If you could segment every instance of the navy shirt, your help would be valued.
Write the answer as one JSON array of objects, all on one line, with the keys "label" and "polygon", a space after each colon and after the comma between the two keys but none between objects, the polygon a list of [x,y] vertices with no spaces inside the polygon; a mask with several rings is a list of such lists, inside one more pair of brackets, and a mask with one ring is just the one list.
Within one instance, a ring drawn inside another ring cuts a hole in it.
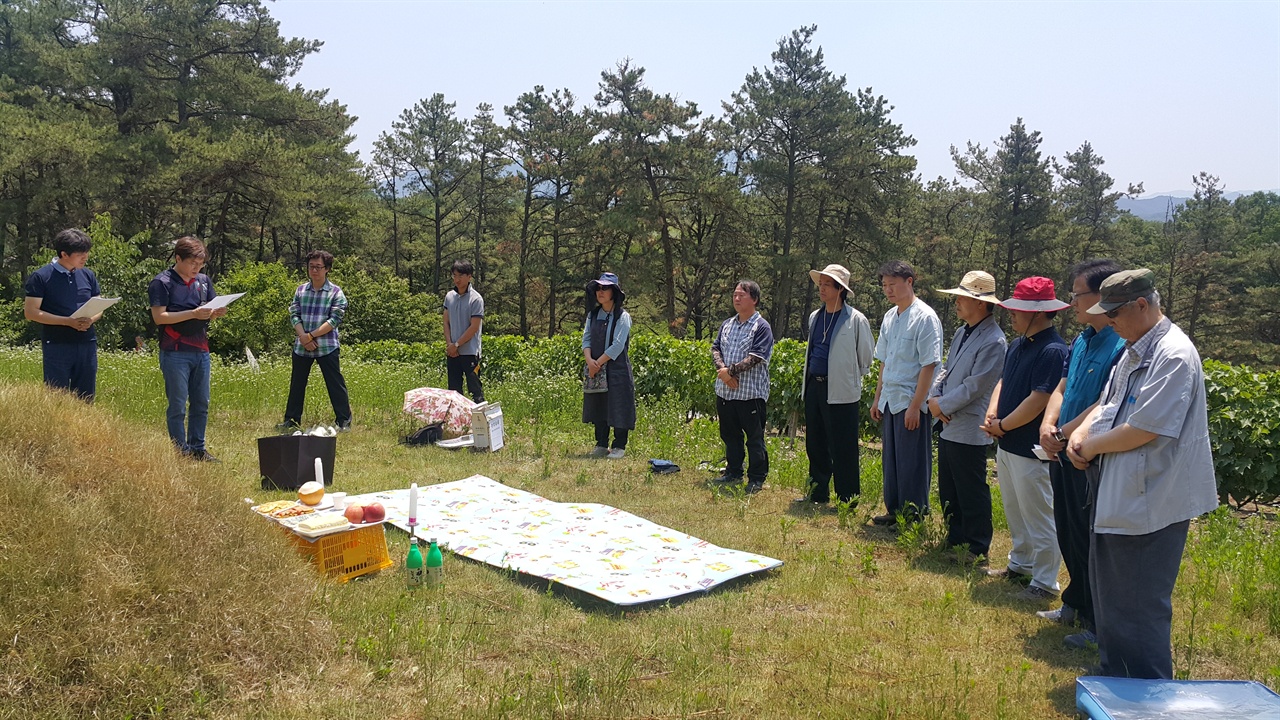
[{"label": "navy shirt", "polygon": [[[149,303],[151,307],[163,307],[169,312],[180,312],[196,309],[216,296],[211,280],[207,275],[200,273],[189,282],[185,281],[173,267],[156,276],[148,286]],[[209,321],[192,318],[182,322],[160,326],[160,350],[171,351],[208,352],[207,332]]]},{"label": "navy shirt", "polygon": [[[1053,393],[1061,378],[1062,368],[1068,354],[1067,345],[1054,327],[1050,326],[1030,337],[1022,336],[1013,341],[1007,352],[996,416],[1003,419],[1014,411],[1032,392]],[[1039,442],[1039,430],[1043,415],[1043,410],[1031,421],[1017,428],[1010,428],[999,440],[999,447],[1007,452],[1029,458],[1036,458],[1031,448]]]},{"label": "navy shirt", "polygon": [[815,376],[826,376],[828,372],[828,361],[831,343],[835,336],[839,319],[840,311],[834,314],[827,312],[824,307],[815,319],[809,340],[809,357],[808,374]]},{"label": "navy shirt", "polygon": [[[99,283],[94,272],[87,268],[70,271],[58,264],[56,259],[31,273],[24,285],[25,296],[43,299],[39,309],[54,315],[68,317],[92,297],[100,295]],[[92,325],[87,331],[79,331],[72,327],[42,324],[42,338],[48,343],[87,343],[96,341],[96,331]]]}]

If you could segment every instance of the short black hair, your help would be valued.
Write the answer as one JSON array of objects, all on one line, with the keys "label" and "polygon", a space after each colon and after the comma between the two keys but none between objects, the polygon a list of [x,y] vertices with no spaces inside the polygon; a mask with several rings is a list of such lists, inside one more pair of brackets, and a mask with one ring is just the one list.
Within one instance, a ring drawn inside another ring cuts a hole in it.
[{"label": "short black hair", "polygon": [[734,287],[736,288],[741,287],[750,295],[757,304],[759,303],[761,296],[761,289],[758,283],[749,279],[740,279]]},{"label": "short black hair", "polygon": [[1070,269],[1068,279],[1068,285],[1074,285],[1075,280],[1079,277],[1083,277],[1090,291],[1097,292],[1104,280],[1122,269],[1113,259],[1092,259],[1080,262]]},{"label": "short black hair", "polygon": [[318,259],[322,261],[326,270],[331,270],[334,259],[332,254],[323,250],[312,250],[306,257],[306,261],[308,264],[313,260]]},{"label": "short black hair", "polygon": [[840,300],[842,303],[846,302],[849,294],[848,290],[842,287],[840,289]]},{"label": "short black hair", "polygon": [[457,272],[469,276],[474,276],[474,265],[468,260],[459,259],[453,262],[451,268],[451,272]]},{"label": "short black hair", "polygon": [[1047,319],[1051,320],[1055,318],[1058,311],[1045,311],[1044,314]]},{"label": "short black hair", "polygon": [[878,275],[880,278],[889,277],[896,277],[904,279],[910,279],[914,282],[917,276],[913,267],[905,261],[899,260],[892,260],[881,265],[878,270]]},{"label": "short black hair", "polygon": [[88,235],[79,229],[71,228],[60,231],[53,240],[53,246],[59,257],[64,254],[69,255],[84,252],[88,252],[91,248],[92,242]]}]

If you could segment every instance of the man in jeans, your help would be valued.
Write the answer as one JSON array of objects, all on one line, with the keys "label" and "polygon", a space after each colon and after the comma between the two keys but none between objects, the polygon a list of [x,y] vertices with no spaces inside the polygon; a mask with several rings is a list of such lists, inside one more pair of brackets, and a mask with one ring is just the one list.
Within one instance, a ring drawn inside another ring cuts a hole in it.
[{"label": "man in jeans", "polygon": [[[741,280],[735,288],[732,300],[736,314],[723,322],[712,345],[712,354],[717,373],[715,384],[721,438],[726,447],[726,470],[717,482],[731,484],[742,483],[744,459],[749,458],[745,491],[752,495],[762,489],[768,472],[768,455],[764,439],[767,400],[769,396],[769,363],[774,342],[770,324],[756,311],[761,295],[760,286],[752,280]],[[746,450],[742,443],[745,434]]]},{"label": "man in jeans", "polygon": [[220,462],[204,447],[210,397],[210,357],[208,339],[208,326],[211,319],[225,315],[227,307],[212,310],[203,306],[217,295],[209,277],[201,272],[207,257],[207,249],[197,237],[186,236],[175,241],[174,265],[151,281],[148,292],[151,316],[160,329],[159,358],[168,402],[166,414],[168,432],[175,446],[184,455],[204,462]]},{"label": "man in jeans", "polygon": [[102,316],[75,318],[69,317],[91,298],[100,295],[99,283],[94,272],[85,266],[91,247],[91,239],[79,229],[67,229],[58,233],[53,242],[56,255],[53,261],[32,273],[25,282],[24,316],[28,320],[42,325],[42,353],[44,382],[51,387],[67,389],[92,403],[96,390],[97,350],[96,333],[92,325]]},{"label": "man in jeans", "polygon": [[341,288],[327,279],[334,257],[324,250],[315,250],[307,255],[308,282],[299,286],[290,305],[290,319],[297,337],[293,348],[291,381],[284,421],[278,428],[284,430],[300,427],[309,375],[312,363],[319,364],[339,431],[350,430],[352,415],[347,388],[340,367],[339,327],[347,308],[347,300]]},{"label": "man in jeans", "polygon": [[446,294],[443,307],[443,325],[446,344],[446,363],[449,389],[462,393],[465,376],[467,389],[476,403],[485,402],[478,370],[481,347],[481,334],[484,311],[484,300],[472,286],[473,264],[465,260],[457,260],[452,264],[451,278],[455,287]]}]

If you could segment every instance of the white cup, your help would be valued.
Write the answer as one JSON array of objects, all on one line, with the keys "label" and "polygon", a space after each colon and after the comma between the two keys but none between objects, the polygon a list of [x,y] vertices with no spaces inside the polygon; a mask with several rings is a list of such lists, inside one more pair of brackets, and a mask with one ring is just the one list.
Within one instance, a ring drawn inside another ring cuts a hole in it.
[{"label": "white cup", "polygon": [[333,500],[333,509],[338,510],[344,510],[347,502],[347,492],[334,492],[327,495]]}]

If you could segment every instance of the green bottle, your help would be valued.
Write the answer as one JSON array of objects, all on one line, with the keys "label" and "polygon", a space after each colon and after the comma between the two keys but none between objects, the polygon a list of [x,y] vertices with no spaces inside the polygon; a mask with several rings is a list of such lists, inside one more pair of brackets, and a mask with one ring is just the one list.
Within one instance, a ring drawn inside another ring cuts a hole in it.
[{"label": "green bottle", "polygon": [[432,537],[430,544],[425,563],[425,581],[428,586],[433,587],[437,587],[441,585],[443,580],[443,558],[436,539]]},{"label": "green bottle", "polygon": [[423,557],[419,549],[416,536],[412,536],[410,540],[411,544],[405,565],[407,577],[407,583],[408,587],[413,588],[419,587],[423,584],[424,578],[424,566]]}]

